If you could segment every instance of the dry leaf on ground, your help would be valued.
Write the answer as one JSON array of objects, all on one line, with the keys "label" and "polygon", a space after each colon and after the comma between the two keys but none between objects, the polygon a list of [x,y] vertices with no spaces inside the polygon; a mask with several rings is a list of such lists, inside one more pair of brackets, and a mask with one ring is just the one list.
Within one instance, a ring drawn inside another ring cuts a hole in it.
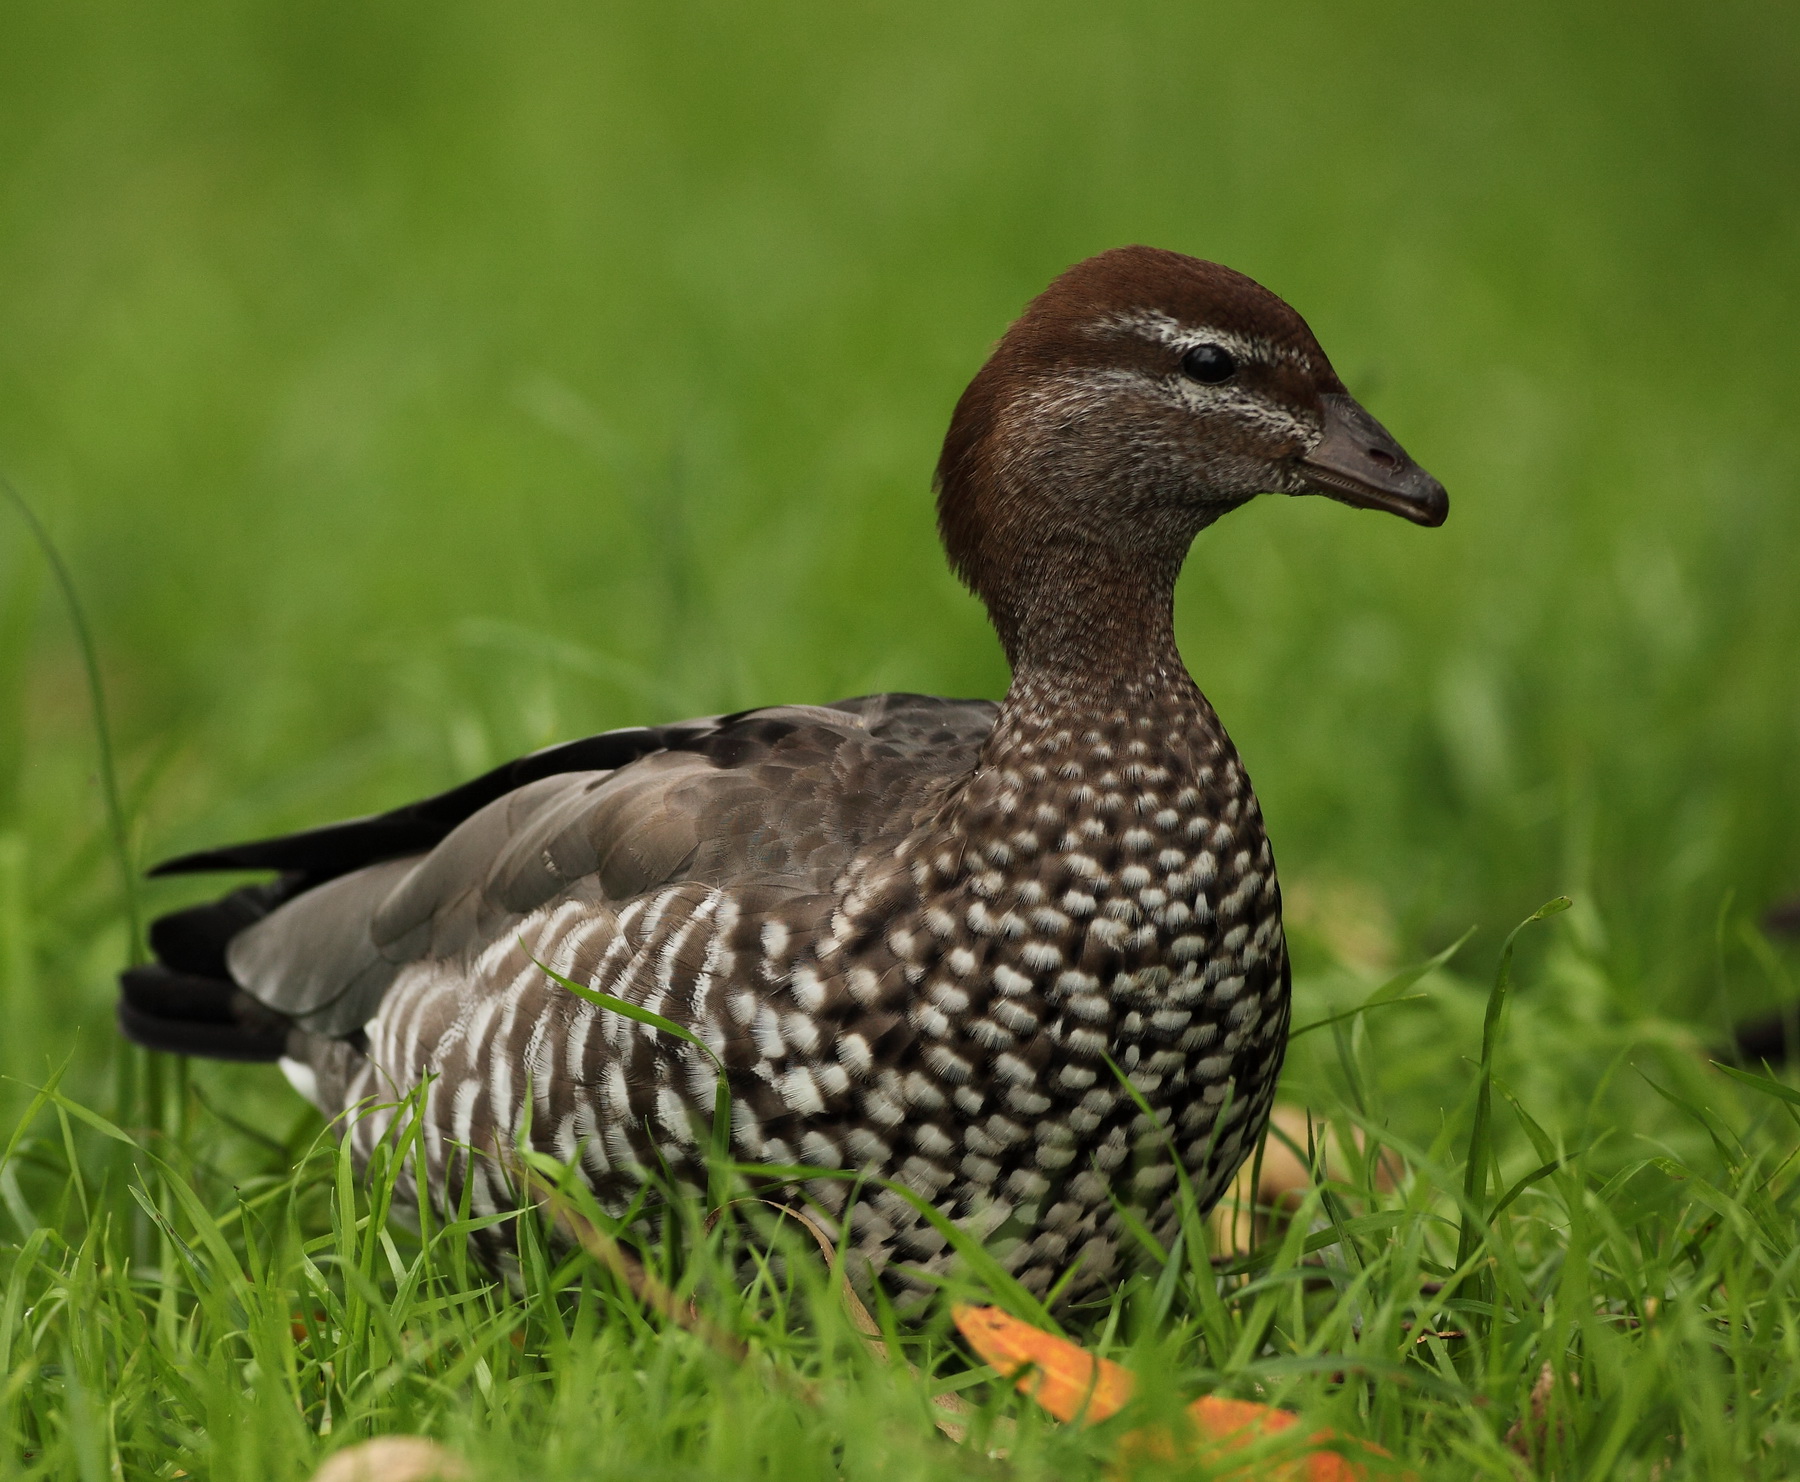
[{"label": "dry leaf on ground", "polygon": [[[1100,1421],[1118,1413],[1132,1397],[1134,1377],[1123,1367],[997,1309],[959,1304],[953,1311],[954,1322],[981,1358],[1005,1375],[1016,1375],[1017,1386],[1059,1420]],[[1130,1459],[1173,1459],[1180,1450],[1192,1456],[1222,1460],[1229,1453],[1256,1447],[1241,1467],[1219,1473],[1220,1482],[1360,1482],[1366,1470],[1323,1447],[1345,1444],[1344,1439],[1326,1431],[1315,1432],[1297,1445],[1312,1448],[1303,1454],[1268,1455],[1262,1445],[1298,1425],[1296,1414],[1257,1403],[1205,1396],[1186,1407],[1193,1435],[1179,1438],[1163,1430],[1139,1429],[1121,1439],[1120,1456]],[[1373,1456],[1386,1455],[1367,1443],[1354,1443]]]},{"label": "dry leaf on ground", "polygon": [[1018,1387],[1058,1419],[1066,1421],[1081,1417],[1096,1422],[1112,1417],[1129,1401],[1134,1385],[1133,1376],[1121,1366],[995,1308],[957,1304],[952,1317],[965,1338],[985,1361],[1005,1375],[1018,1375]]}]

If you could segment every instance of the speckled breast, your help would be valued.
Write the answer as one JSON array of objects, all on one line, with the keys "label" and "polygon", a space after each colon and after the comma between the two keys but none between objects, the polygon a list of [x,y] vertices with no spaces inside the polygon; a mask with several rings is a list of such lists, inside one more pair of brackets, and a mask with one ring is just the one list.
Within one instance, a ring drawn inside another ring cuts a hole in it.
[{"label": "speckled breast", "polygon": [[[1108,1191],[1142,1210],[1165,1242],[1174,1235],[1178,1155],[1205,1207],[1216,1198],[1264,1128],[1288,1030],[1288,976],[1273,858],[1247,778],[1208,705],[1188,681],[1175,704],[1125,704],[1083,715],[1066,704],[1016,705],[988,747],[985,764],[941,822],[904,839],[889,857],[860,859],[844,879],[829,929],[788,957],[767,953],[762,968],[815,1026],[748,1068],[772,1117],[744,1127],[752,1157],[869,1169],[893,1178],[993,1239],[997,1254],[1031,1289],[1044,1290],[1078,1257],[1077,1289],[1103,1279],[1116,1263],[1121,1225]],[[875,1262],[940,1268],[949,1258],[944,1239],[896,1192],[865,1189],[849,1214],[857,1245]],[[796,1142],[787,1135],[791,1078],[802,1069],[818,1083],[798,1095],[817,1104]],[[818,1179],[808,1191],[834,1212],[846,1208],[847,1184]],[[1158,1117],[1146,1117],[1120,1079],[1124,1076]]]}]

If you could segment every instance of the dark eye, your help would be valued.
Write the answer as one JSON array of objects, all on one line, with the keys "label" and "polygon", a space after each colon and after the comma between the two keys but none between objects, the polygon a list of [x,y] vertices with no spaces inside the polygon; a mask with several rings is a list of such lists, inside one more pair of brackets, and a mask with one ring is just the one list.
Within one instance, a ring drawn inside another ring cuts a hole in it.
[{"label": "dark eye", "polygon": [[1233,356],[1217,344],[1202,343],[1191,348],[1183,356],[1181,366],[1183,373],[1191,379],[1206,384],[1218,384],[1231,378],[1236,372],[1237,364]]}]

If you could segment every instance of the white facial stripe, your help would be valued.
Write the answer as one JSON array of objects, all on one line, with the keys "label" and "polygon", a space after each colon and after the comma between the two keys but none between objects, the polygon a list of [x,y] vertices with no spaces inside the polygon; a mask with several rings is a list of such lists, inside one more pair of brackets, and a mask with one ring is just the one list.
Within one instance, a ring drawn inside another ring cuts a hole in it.
[{"label": "white facial stripe", "polygon": [[1312,375],[1316,369],[1307,355],[1290,347],[1275,345],[1214,327],[1185,325],[1165,313],[1155,310],[1132,310],[1111,315],[1097,322],[1094,331],[1099,337],[1123,332],[1142,336],[1182,353],[1200,344],[1215,344],[1225,349],[1240,361],[1293,365]]},{"label": "white facial stripe", "polygon": [[1226,410],[1243,423],[1256,425],[1273,436],[1299,441],[1310,447],[1322,435],[1321,430],[1284,408],[1233,383],[1209,386],[1196,383],[1185,377],[1175,377],[1174,388],[1177,396],[1193,410]]},{"label": "white facial stripe", "polygon": [[1309,449],[1323,436],[1320,426],[1252,392],[1235,381],[1206,385],[1179,374],[1159,376],[1136,370],[1111,368],[1062,374],[1031,398],[1034,410],[1049,417],[1072,420],[1107,403],[1121,390],[1134,391],[1149,397],[1174,398],[1194,413],[1223,411],[1249,425],[1255,425],[1276,437],[1293,439]]}]

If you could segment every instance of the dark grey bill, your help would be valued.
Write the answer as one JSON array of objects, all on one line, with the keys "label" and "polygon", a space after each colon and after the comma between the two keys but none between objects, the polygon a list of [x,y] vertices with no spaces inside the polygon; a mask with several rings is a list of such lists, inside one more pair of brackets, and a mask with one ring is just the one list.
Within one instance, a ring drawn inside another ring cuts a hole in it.
[{"label": "dark grey bill", "polygon": [[1309,492],[1317,492],[1352,506],[1393,512],[1423,526],[1441,526],[1448,514],[1448,499],[1444,486],[1413,461],[1385,428],[1346,393],[1325,395],[1325,433],[1319,444],[1298,462]]}]

